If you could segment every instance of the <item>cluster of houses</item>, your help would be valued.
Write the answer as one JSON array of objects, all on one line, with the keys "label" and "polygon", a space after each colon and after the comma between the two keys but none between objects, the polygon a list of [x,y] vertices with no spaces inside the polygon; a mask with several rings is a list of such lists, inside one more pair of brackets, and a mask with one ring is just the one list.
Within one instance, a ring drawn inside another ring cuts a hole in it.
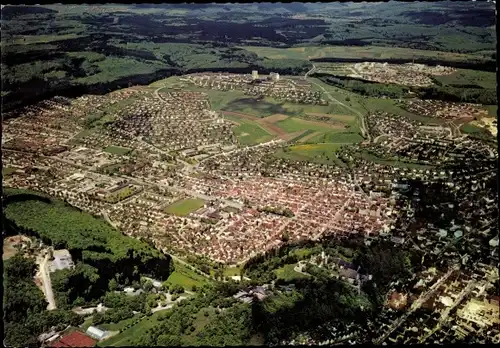
[{"label": "cluster of houses", "polygon": [[456,71],[456,69],[440,66],[433,67],[420,64],[413,64],[413,63],[398,65],[400,64],[395,64],[368,62],[361,63],[357,63],[349,66],[349,70],[353,73],[348,76],[360,78],[371,81],[388,84],[397,84],[407,86],[412,86],[425,87],[433,85],[433,81],[428,75],[449,75]]},{"label": "cluster of houses", "polygon": [[488,115],[488,111],[478,104],[446,102],[447,101],[433,100],[409,99],[400,101],[400,106],[404,109],[410,112],[424,116],[449,120],[470,120],[480,118]]},{"label": "cluster of houses", "polygon": [[452,135],[450,128],[442,126],[424,126],[421,122],[405,117],[381,111],[377,111],[367,115],[366,120],[368,128],[370,133],[375,139],[382,136],[411,139],[418,138],[450,138]]},{"label": "cluster of houses", "polygon": [[179,80],[193,84],[199,87],[224,91],[235,90],[242,90],[246,95],[262,97],[272,97],[281,100],[304,104],[311,104],[328,105],[328,102],[322,98],[321,92],[312,90],[311,84],[307,80],[293,79],[281,79],[277,73],[272,73],[266,78],[259,77],[258,72],[254,71],[252,75],[233,74],[223,73],[216,74],[212,73],[198,74],[187,75]]},{"label": "cluster of houses", "polygon": [[[474,270],[444,272],[432,267],[416,274],[408,285],[398,284],[398,288],[404,288],[403,292],[392,291],[385,310],[374,322],[370,323],[374,332],[379,335],[389,332],[384,336],[383,344],[412,344],[433,343],[437,344],[459,342],[465,339],[472,339],[477,343],[494,343],[500,339],[499,296],[490,290],[494,289],[494,284],[498,279],[498,269],[489,265],[479,263]],[[387,332],[401,315],[418,302],[421,309],[416,311],[409,315],[392,331]],[[425,297],[423,301],[418,300]]]}]

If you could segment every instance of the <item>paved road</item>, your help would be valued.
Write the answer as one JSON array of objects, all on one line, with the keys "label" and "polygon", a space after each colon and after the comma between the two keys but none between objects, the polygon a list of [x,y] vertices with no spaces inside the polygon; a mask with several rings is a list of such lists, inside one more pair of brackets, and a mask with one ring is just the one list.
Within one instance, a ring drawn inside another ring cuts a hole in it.
[{"label": "paved road", "polygon": [[49,255],[47,254],[44,259],[40,265],[40,269],[42,277],[44,288],[44,290],[46,297],[48,303],[47,310],[51,310],[56,309],[56,305],[52,289],[51,281],[48,266],[49,259]]},{"label": "paved road", "polygon": [[384,334],[373,342],[378,345],[385,341],[389,335],[393,332],[414,312],[424,303],[430,298],[443,282],[447,280],[451,276],[453,272],[458,270],[460,268],[460,264],[453,267],[435,283],[431,287],[428,291],[419,297],[412,305],[409,311],[408,311],[401,317],[394,322]]}]

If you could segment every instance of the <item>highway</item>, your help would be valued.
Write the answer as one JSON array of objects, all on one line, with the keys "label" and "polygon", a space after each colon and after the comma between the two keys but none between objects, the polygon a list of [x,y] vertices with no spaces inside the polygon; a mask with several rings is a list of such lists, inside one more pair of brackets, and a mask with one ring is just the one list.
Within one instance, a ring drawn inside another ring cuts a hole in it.
[{"label": "highway", "polygon": [[[311,81],[311,82],[322,90],[330,100],[336,103],[341,105],[359,116],[361,121],[360,128],[360,129],[364,136],[368,137],[368,142],[371,142],[371,137],[369,133],[366,128],[365,121],[363,114],[342,102],[333,97],[328,91],[326,91],[324,87],[317,83],[313,81]],[[307,76],[315,71],[316,69],[315,65],[313,63],[313,68],[307,72],[304,76],[304,79],[307,79]]]}]

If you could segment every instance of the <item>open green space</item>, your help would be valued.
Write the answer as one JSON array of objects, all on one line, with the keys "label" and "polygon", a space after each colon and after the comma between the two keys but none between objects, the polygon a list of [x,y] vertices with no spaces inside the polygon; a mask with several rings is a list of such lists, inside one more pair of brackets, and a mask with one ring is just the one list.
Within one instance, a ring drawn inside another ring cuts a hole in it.
[{"label": "open green space", "polygon": [[[299,131],[307,130],[320,131],[326,131],[335,129],[336,127],[330,125],[325,123],[315,122],[310,121],[301,119],[299,118],[291,117],[284,120],[279,121],[275,123],[278,127],[282,129],[288,133],[293,133]],[[339,126],[337,129],[342,130]]]},{"label": "open green space", "polygon": [[493,72],[488,72],[475,70],[463,69],[457,69],[457,71],[451,74],[447,75],[438,76],[434,76],[435,80],[439,81],[443,85],[455,86],[468,85],[476,85],[488,89],[492,88],[496,88],[496,74]]},{"label": "open green space", "polygon": [[2,167],[2,174],[5,178],[5,176],[9,176],[15,172],[16,170],[16,168],[10,167]]},{"label": "open green space", "polygon": [[195,211],[203,207],[205,202],[201,199],[197,199],[191,198],[189,199],[184,199],[177,201],[170,205],[166,207],[165,211],[170,214],[181,216],[186,216]]},{"label": "open green space", "polygon": [[254,122],[254,123],[247,122],[233,128],[233,131],[238,138],[240,144],[245,145],[253,145],[265,142],[272,140],[273,136],[263,129],[261,126]]},{"label": "open green space", "polygon": [[460,129],[463,133],[469,134],[476,133],[481,133],[484,131],[479,127],[475,126],[471,124],[466,123],[461,126]]},{"label": "open green space", "polygon": [[147,330],[151,328],[159,323],[158,317],[163,314],[164,311],[158,311],[149,316],[144,317],[140,322],[112,337],[104,341],[98,343],[97,347],[116,346],[131,346],[136,338]]},{"label": "open green space", "polygon": [[301,273],[295,271],[294,268],[297,264],[296,263],[294,264],[289,264],[279,268],[275,270],[278,279],[282,279],[286,281],[291,281],[299,279],[309,278],[308,276]]},{"label": "open green space", "polygon": [[124,155],[128,154],[131,150],[130,148],[126,148],[112,145],[105,148],[104,151],[107,152],[114,154],[120,155]]},{"label": "open green space", "polygon": [[82,36],[72,33],[68,34],[62,35],[27,35],[17,36],[13,37],[12,42],[8,43],[19,44],[32,44],[45,43],[55,41],[71,39],[77,38]]},{"label": "open green space", "polygon": [[359,133],[333,132],[327,132],[316,135],[305,142],[312,143],[344,143],[342,144],[349,143],[358,143],[362,141],[363,137]]},{"label": "open green space", "polygon": [[384,59],[397,58],[401,59],[428,58],[437,58],[445,60],[458,61],[466,61],[472,57],[477,57],[473,54],[456,53],[440,51],[434,51],[408,48],[394,47],[370,46],[342,46],[309,46],[285,48],[281,48],[258,46],[238,46],[244,49],[256,53],[258,56],[273,59],[310,59],[334,57],[335,58],[353,58],[357,59],[362,58],[373,58]]},{"label": "open green space", "polygon": [[498,108],[497,105],[488,105],[484,107],[486,108],[488,112],[488,116],[495,117],[497,117],[497,112]]},{"label": "open green space", "polygon": [[223,273],[224,275],[229,277],[232,276],[240,276],[240,273],[243,267],[243,265],[233,267],[225,268]]},{"label": "open green space", "polygon": [[124,330],[127,326],[132,324],[137,320],[144,316],[144,314],[142,313],[138,313],[133,316],[133,317],[126,319],[123,320],[116,323],[107,323],[99,324],[98,327],[104,330],[111,331],[120,331]]},{"label": "open green space", "polygon": [[339,163],[339,161],[335,154],[336,151],[339,150],[342,144],[305,144],[303,145],[295,145],[285,148],[277,150],[274,154],[274,156],[287,159],[301,161],[314,162],[324,164],[332,164]]},{"label": "open green space", "polygon": [[174,262],[174,266],[175,270],[172,273],[167,280],[167,284],[175,285],[177,284],[181,286],[185,289],[190,291],[193,286],[200,287],[205,284],[210,280],[203,276],[198,274],[188,267],[183,264],[178,262]]},{"label": "open green space", "polygon": [[272,140],[273,136],[268,132],[260,125],[256,122],[248,119],[242,118],[232,115],[224,115],[223,117],[236,123],[240,125],[235,125],[232,129],[234,134],[236,135],[241,145],[254,145]]}]

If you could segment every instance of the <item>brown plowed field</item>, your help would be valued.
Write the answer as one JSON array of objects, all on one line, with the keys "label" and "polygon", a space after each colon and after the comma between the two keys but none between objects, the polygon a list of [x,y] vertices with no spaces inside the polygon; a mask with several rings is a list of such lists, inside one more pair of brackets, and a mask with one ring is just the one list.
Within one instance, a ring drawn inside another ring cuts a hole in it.
[{"label": "brown plowed field", "polygon": [[261,119],[256,122],[258,123],[263,127],[267,129],[272,133],[270,134],[282,136],[287,134],[285,131],[274,124],[269,122],[265,122],[263,119]]},{"label": "brown plowed field", "polygon": [[275,114],[270,116],[269,116],[262,119],[262,121],[263,121],[271,123],[276,123],[276,122],[284,120],[288,118],[288,116],[287,115],[279,114]]}]

